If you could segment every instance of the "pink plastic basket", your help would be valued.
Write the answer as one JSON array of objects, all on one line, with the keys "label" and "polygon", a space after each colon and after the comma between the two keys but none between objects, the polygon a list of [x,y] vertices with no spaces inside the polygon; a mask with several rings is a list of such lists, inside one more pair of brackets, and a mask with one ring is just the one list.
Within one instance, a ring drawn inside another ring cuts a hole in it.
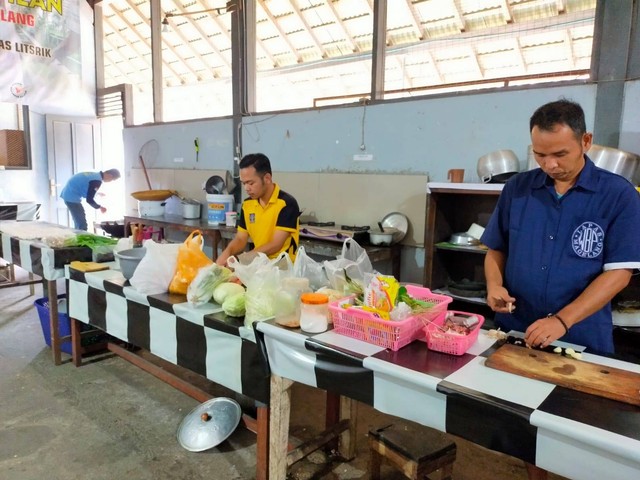
[{"label": "pink plastic basket", "polygon": [[[480,329],[483,324],[485,319],[482,315],[472,314],[478,317],[479,321],[472,331],[467,335],[458,335],[451,333],[443,332],[437,327],[444,325],[446,314],[448,312],[443,312],[435,319],[423,329],[426,336],[428,349],[454,355],[462,355],[474,344],[478,337]],[[451,311],[457,313],[468,315],[472,315],[467,312]]]},{"label": "pink plastic basket", "polygon": [[409,295],[416,299],[435,303],[431,309],[401,321],[391,321],[378,318],[373,313],[354,308],[342,308],[341,305],[353,301],[353,296],[332,302],[329,306],[329,310],[334,326],[334,332],[396,351],[415,340],[423,337],[423,329],[428,320],[434,319],[441,313],[445,312],[448,304],[452,301],[452,297],[432,293],[429,289],[412,285],[406,285],[407,291]]}]

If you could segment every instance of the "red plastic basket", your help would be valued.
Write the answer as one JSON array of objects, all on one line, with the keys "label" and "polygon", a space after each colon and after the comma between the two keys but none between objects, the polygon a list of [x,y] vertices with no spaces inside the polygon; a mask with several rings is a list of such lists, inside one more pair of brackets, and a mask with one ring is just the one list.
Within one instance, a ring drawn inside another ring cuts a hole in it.
[{"label": "red plastic basket", "polygon": [[480,329],[483,324],[485,319],[482,315],[465,312],[455,311],[451,311],[455,314],[458,313],[468,315],[476,315],[480,321],[468,335],[459,335],[442,331],[437,327],[445,325],[444,324],[447,311],[441,314],[423,329],[426,336],[428,349],[454,355],[462,355],[474,344],[478,337]]},{"label": "red plastic basket", "polygon": [[373,313],[354,308],[344,308],[340,305],[352,301],[354,297],[349,297],[332,302],[329,306],[329,310],[334,326],[334,332],[396,351],[415,340],[423,337],[423,330],[428,320],[434,319],[441,313],[445,312],[448,304],[452,301],[452,297],[432,293],[429,289],[412,285],[406,285],[407,291],[409,295],[416,299],[435,303],[431,309],[401,321],[391,321],[378,318]]}]

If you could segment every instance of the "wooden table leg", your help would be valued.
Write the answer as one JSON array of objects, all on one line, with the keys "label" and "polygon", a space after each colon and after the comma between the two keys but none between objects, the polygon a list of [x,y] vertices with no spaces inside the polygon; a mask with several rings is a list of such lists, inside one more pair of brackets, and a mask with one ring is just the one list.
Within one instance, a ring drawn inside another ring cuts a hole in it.
[{"label": "wooden table leg", "polygon": [[265,406],[257,406],[257,432],[256,455],[257,459],[256,468],[256,480],[268,480],[269,476],[269,407]]},{"label": "wooden table leg", "polygon": [[72,362],[76,367],[80,367],[82,364],[82,358],[81,335],[81,323],[73,318],[71,318],[70,321],[71,336],[72,352]]},{"label": "wooden table leg", "polygon": [[47,288],[49,303],[50,331],[53,360],[55,365],[61,365],[61,358],[59,324],[57,296],[57,285],[56,280],[47,280]]},{"label": "wooden table leg", "polygon": [[357,423],[357,408],[358,402],[342,395],[340,398],[340,421],[345,420],[349,420],[349,429],[340,434],[338,451],[342,457],[348,460],[352,460],[356,455]]},{"label": "wooden table leg", "polygon": [[269,479],[274,480],[282,480],[286,478],[287,468],[287,455],[291,400],[291,387],[294,381],[280,377],[272,372],[270,383],[271,390],[270,395],[269,446]]}]

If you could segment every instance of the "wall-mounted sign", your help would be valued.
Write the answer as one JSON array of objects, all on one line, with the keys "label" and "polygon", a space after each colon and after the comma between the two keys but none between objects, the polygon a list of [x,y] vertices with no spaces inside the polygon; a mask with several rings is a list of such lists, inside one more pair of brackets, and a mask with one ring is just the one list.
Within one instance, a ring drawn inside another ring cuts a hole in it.
[{"label": "wall-mounted sign", "polygon": [[93,110],[95,92],[86,88],[87,78],[83,78],[81,39],[81,26],[79,0],[0,0],[0,102],[18,103],[33,106],[44,112],[64,110],[87,113]]}]

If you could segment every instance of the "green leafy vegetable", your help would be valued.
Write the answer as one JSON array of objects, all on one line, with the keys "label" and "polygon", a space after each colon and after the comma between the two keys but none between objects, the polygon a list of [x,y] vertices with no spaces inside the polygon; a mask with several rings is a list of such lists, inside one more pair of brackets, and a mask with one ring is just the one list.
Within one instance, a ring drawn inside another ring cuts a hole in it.
[{"label": "green leafy vegetable", "polygon": [[87,233],[82,234],[78,234],[65,240],[65,246],[83,246],[91,248],[93,250],[100,248],[98,247],[111,246],[116,245],[118,241],[114,238],[98,235]]},{"label": "green leafy vegetable", "polygon": [[222,305],[227,298],[236,294],[242,293],[245,291],[244,287],[236,283],[224,281],[226,282],[217,285],[213,291],[213,299],[216,304]]},{"label": "green leafy vegetable", "polygon": [[227,298],[222,305],[223,310],[227,315],[235,317],[241,317],[245,315],[245,292],[235,294]]},{"label": "green leafy vegetable", "polygon": [[413,313],[418,313],[423,311],[428,310],[434,307],[436,303],[425,301],[419,300],[412,297],[408,293],[406,287],[401,286],[398,293],[398,302],[403,302],[408,305],[411,309]]}]

